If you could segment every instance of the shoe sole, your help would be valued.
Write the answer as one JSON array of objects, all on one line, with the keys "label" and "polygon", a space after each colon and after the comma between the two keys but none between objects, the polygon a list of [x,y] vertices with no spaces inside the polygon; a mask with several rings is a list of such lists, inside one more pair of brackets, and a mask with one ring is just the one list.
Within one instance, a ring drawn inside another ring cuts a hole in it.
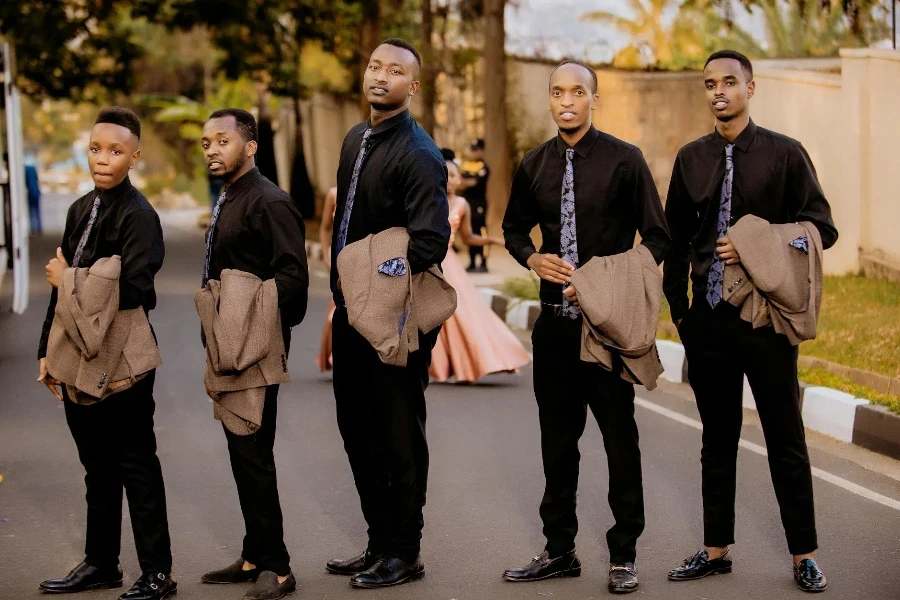
[{"label": "shoe sole", "polygon": [[39,586],[39,588],[43,593],[52,594],[64,594],[79,593],[82,591],[86,591],[104,589],[117,589],[123,587],[123,581],[115,582],[100,583],[87,586],[77,592],[74,592],[70,590],[62,590],[46,589]]},{"label": "shoe sole", "polygon": [[392,583],[372,584],[360,583],[351,581],[350,583],[351,587],[366,589],[371,589],[389,587],[395,586],[423,579],[425,575],[424,567],[421,571],[418,571],[405,578]]},{"label": "shoe sole", "polygon": [[364,569],[360,571],[343,571],[335,569],[332,569],[326,566],[325,571],[330,574],[334,575],[338,575],[349,576],[351,577],[363,572],[368,569]]},{"label": "shoe sole", "polygon": [[635,585],[634,587],[630,588],[618,588],[608,587],[608,591],[613,594],[626,594],[636,592],[639,586]]},{"label": "shoe sole", "polygon": [[689,581],[693,581],[701,579],[710,576],[724,574],[728,574],[732,573],[732,567],[724,567],[709,572],[699,576],[687,578],[674,578],[668,575],[668,580],[678,582]]},{"label": "shoe sole", "polygon": [[540,581],[555,578],[576,578],[581,576],[581,567],[575,567],[577,568],[568,569],[540,577],[532,578],[511,578],[504,575],[503,578],[506,581],[516,583]]},{"label": "shoe sole", "polygon": [[240,581],[221,581],[207,580],[201,579],[201,583],[207,585],[236,585],[244,583],[255,583],[257,579],[251,579]]}]

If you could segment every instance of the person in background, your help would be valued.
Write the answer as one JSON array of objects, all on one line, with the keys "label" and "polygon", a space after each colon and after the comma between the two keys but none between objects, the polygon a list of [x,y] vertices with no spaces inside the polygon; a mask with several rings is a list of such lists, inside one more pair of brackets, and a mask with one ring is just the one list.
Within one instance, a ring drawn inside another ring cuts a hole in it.
[{"label": "person in background", "polygon": [[[331,243],[337,195],[337,187],[331,187],[325,195],[319,232],[319,237],[322,255],[322,260],[326,268],[330,271],[331,267]],[[335,304],[332,296],[329,303],[323,328],[321,345],[319,354],[315,360],[321,372],[331,371],[333,365],[332,350],[332,322],[335,309]]]},{"label": "person in background", "polygon": [[30,230],[32,234],[42,234],[41,210],[40,206],[41,192],[39,185],[38,171],[33,156],[26,157],[25,172],[25,182],[27,191],[30,225]]},{"label": "person in background", "polygon": [[[486,235],[487,199],[487,184],[490,174],[490,170],[484,160],[484,139],[478,138],[469,147],[469,160],[465,161],[460,165],[462,178],[458,189],[468,202],[471,208],[473,232],[482,235]],[[469,246],[470,263],[467,270],[471,272],[487,272],[486,260],[483,246]],[[480,264],[476,267],[476,258],[480,259]]]}]

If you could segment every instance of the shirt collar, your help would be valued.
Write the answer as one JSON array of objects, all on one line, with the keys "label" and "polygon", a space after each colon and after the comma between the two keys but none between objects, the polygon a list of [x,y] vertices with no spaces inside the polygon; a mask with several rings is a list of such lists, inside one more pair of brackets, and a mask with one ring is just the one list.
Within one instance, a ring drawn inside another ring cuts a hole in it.
[{"label": "shirt collar", "polygon": [[226,196],[226,202],[229,202],[238,196],[250,185],[258,179],[262,177],[258,167],[254,167],[231,184],[224,188],[223,192]]},{"label": "shirt collar", "polygon": [[[576,144],[573,148],[575,152],[582,158],[586,158],[599,137],[600,133],[592,124],[585,134]],[[556,140],[557,149],[561,157],[565,157],[565,152],[570,146],[565,142],[560,134],[558,134]]]},{"label": "shirt collar", "polygon": [[120,198],[124,193],[133,187],[127,174],[124,180],[114,187],[107,190],[100,190],[99,188],[95,188],[100,198],[100,203],[106,208]]},{"label": "shirt collar", "polygon": [[[746,152],[753,140],[759,127],[751,119],[745,128],[734,141],[734,145],[742,151]],[[717,129],[715,131],[715,137],[716,141],[722,150],[730,142],[719,133]]]},{"label": "shirt collar", "polygon": [[372,135],[377,135],[391,129],[397,125],[405,122],[411,118],[409,110],[407,109],[373,127],[370,120],[367,121],[368,128],[372,129]]}]

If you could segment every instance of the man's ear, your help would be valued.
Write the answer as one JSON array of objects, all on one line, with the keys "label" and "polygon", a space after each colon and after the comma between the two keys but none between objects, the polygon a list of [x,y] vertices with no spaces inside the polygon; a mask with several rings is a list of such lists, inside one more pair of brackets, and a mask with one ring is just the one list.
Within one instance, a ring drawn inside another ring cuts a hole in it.
[{"label": "man's ear", "polygon": [[129,165],[129,169],[134,169],[136,166],[141,156],[141,151],[142,150],[138,149],[132,154]]},{"label": "man's ear", "polygon": [[251,157],[255,155],[258,149],[258,143],[255,141],[251,141],[247,143],[245,150],[247,157]]},{"label": "man's ear", "polygon": [[416,80],[411,83],[409,91],[409,96],[414,96],[418,90],[420,86],[420,82]]}]

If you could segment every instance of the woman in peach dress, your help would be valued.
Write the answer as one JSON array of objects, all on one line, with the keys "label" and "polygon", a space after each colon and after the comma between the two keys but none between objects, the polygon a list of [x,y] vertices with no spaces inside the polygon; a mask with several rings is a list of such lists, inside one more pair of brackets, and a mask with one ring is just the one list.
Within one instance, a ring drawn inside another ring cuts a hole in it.
[{"label": "woman in peach dress", "polygon": [[432,363],[428,373],[434,381],[444,382],[453,378],[457,382],[474,382],[490,373],[513,372],[528,363],[530,359],[523,345],[501,319],[485,304],[471,279],[453,249],[453,240],[457,234],[466,245],[504,245],[500,239],[480,237],[472,232],[469,203],[463,198],[454,194],[461,180],[459,168],[453,161],[447,160],[451,234],[450,249],[442,265],[445,278],[457,292],[457,310],[443,326],[432,354]]}]

